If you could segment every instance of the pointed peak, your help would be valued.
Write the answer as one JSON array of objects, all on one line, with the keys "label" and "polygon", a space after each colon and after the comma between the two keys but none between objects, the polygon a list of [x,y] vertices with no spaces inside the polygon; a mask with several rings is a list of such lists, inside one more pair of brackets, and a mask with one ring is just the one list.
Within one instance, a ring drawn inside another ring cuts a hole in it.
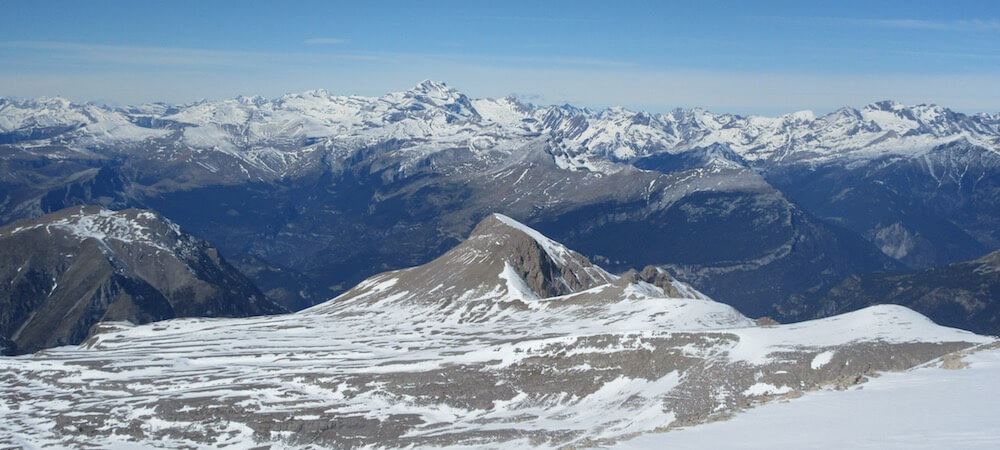
[{"label": "pointed peak", "polygon": [[445,93],[458,93],[458,91],[450,87],[446,83],[427,79],[425,79],[409,91],[426,94]]},{"label": "pointed peak", "polygon": [[468,241],[487,238],[494,238],[500,235],[519,235],[524,239],[529,239],[534,242],[555,262],[560,265],[566,265],[571,261],[585,258],[528,226],[503,214],[494,213],[481,220],[470,235]]},{"label": "pointed peak", "polygon": [[251,105],[258,106],[266,102],[266,99],[258,95],[247,96],[245,95],[240,95],[235,98],[236,102],[246,105]]},{"label": "pointed peak", "polygon": [[[546,298],[584,290],[613,281],[616,277],[594,265],[584,256],[571,250],[522,223],[506,215],[495,213],[487,216],[477,225],[467,240],[455,249],[464,254],[469,251],[477,255],[488,254],[488,258],[480,258],[478,263],[504,268],[500,277],[512,281],[522,280],[538,298]],[[462,256],[459,260],[468,261],[468,257]]]},{"label": "pointed peak", "polygon": [[400,102],[404,105],[409,105],[415,102],[434,107],[433,109],[444,112],[450,119],[459,118],[463,120],[474,120],[480,118],[479,114],[472,105],[468,97],[457,90],[448,86],[444,83],[431,80],[425,80],[411,89],[401,93],[392,93],[387,96],[391,101]]},{"label": "pointed peak", "polygon": [[786,118],[794,121],[805,122],[810,122],[816,120],[816,114],[811,110],[803,110],[783,115]]},{"label": "pointed peak", "polygon": [[830,116],[836,115],[837,116],[859,118],[861,118],[861,114],[859,110],[853,107],[846,106],[837,109],[837,110],[830,114]]},{"label": "pointed peak", "polygon": [[892,100],[882,100],[865,106],[865,110],[871,110],[888,111],[890,112],[899,110],[905,108],[905,105],[899,102]]},{"label": "pointed peak", "polygon": [[469,238],[492,234],[498,230],[503,229],[516,231],[527,235],[540,243],[550,244],[562,247],[561,245],[543,235],[530,227],[508,216],[498,213],[492,213],[480,221],[471,234]]},{"label": "pointed peak", "polygon": [[497,229],[530,229],[530,228],[511,218],[499,213],[491,213],[478,222],[469,236],[470,239],[481,236],[493,234]]}]

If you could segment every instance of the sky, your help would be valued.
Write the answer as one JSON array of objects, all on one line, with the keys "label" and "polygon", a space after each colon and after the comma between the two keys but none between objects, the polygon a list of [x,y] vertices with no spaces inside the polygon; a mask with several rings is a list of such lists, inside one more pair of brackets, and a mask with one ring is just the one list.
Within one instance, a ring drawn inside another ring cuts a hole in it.
[{"label": "sky", "polygon": [[772,115],[807,109],[820,112],[890,99],[909,104],[935,103],[963,112],[1000,112],[1000,1],[839,1],[835,2],[665,1],[313,1],[52,1],[0,0],[0,97],[62,96],[77,101],[129,104],[156,101],[179,103],[252,94],[272,98],[287,93],[323,88],[333,94],[376,96],[407,89],[426,79],[440,80],[474,98],[514,95],[533,103],[601,107],[617,105],[655,112],[696,106],[719,112]]}]

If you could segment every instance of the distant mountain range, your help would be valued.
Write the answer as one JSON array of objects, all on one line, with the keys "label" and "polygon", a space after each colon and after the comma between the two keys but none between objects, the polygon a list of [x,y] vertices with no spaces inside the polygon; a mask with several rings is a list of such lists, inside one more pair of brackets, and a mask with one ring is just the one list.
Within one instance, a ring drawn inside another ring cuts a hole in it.
[{"label": "distant mountain range", "polygon": [[[322,90],[291,94],[272,100],[252,96],[182,105],[148,104],[133,107],[111,108],[93,104],[74,104],[58,97],[21,101],[5,98],[0,105],[0,130],[4,144],[48,139],[81,152],[91,147],[145,142],[160,157],[194,149],[225,154],[244,167],[234,171],[243,178],[288,176],[317,161],[308,156],[322,149],[337,157],[335,149],[350,151],[387,141],[408,141],[410,151],[397,153],[412,162],[448,148],[463,148],[480,157],[496,152],[511,153],[526,140],[543,136],[557,142],[550,151],[560,168],[606,172],[622,170],[614,164],[661,153],[677,153],[718,144],[728,146],[743,161],[728,161],[737,165],[781,165],[806,162],[814,164],[843,159],[862,160],[891,155],[917,155],[941,145],[959,141],[995,150],[1000,144],[1000,113],[967,115],[934,105],[907,106],[891,101],[877,102],[860,109],[846,108],[818,117],[808,110],[776,117],[716,114],[699,109],[679,110],[664,114],[634,112],[620,107],[597,111],[567,105],[540,107],[520,102],[516,98],[472,99],[442,83],[426,80],[413,89],[376,98],[334,96]],[[215,169],[229,176],[224,167]]]},{"label": "distant mountain range", "polygon": [[787,325],[760,324],[653,267],[616,276],[557,242],[507,216],[489,215],[474,227],[468,238],[427,264],[375,275],[334,299],[298,313],[238,319],[176,319],[138,326],[123,322],[105,322],[79,347],[60,347],[17,358],[0,358],[0,446],[112,447],[116,446],[393,448],[458,447],[573,448],[607,446],[654,430],[663,431],[721,420],[760,403],[812,395],[809,391],[850,388],[884,372],[903,370],[926,363],[961,365],[964,354],[997,345],[996,339],[937,325],[903,306],[881,305],[825,319]]},{"label": "distant mountain range", "polygon": [[650,265],[667,268],[702,291],[752,316],[769,315],[785,321],[813,310],[801,303],[859,273],[923,269],[976,259],[1000,246],[1000,114],[964,114],[934,105],[909,106],[887,101],[817,116],[806,111],[773,118],[712,113],[696,109],[654,114],[617,108],[596,111],[568,106],[536,106],[513,99],[472,99],[442,83],[426,81],[407,91],[376,98],[334,96],[321,90],[268,99],[253,97],[179,105],[153,104],[115,108],[50,99],[0,101],[0,222],[28,218],[80,204],[153,209],[217,248],[271,298],[289,309],[301,309],[332,297],[374,273],[428,262],[459,242],[479,220],[496,211],[532,225],[615,272]]}]

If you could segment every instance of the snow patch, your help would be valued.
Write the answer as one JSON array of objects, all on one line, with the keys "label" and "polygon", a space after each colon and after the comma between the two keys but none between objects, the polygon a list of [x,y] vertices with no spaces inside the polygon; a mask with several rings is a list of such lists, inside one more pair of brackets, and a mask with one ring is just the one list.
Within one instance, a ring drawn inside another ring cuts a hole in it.
[{"label": "snow patch", "polygon": [[785,394],[792,391],[792,388],[787,386],[775,386],[771,384],[758,382],[746,389],[743,393],[746,396],[780,395]]},{"label": "snow patch", "polygon": [[834,351],[828,351],[830,350],[819,353],[815,356],[811,362],[810,367],[814,370],[820,369],[831,361],[835,353]]}]

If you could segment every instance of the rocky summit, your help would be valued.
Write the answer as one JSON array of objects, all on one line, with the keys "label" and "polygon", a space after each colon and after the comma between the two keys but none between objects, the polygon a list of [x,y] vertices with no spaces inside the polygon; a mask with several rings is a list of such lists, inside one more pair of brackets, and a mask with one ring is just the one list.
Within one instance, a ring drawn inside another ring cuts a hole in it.
[{"label": "rocky summit", "polygon": [[28,356],[0,359],[0,445],[103,447],[128,444],[148,446],[309,447],[508,447],[555,448],[604,446],[650,432],[716,420],[769,400],[794,397],[813,389],[849,387],[883,371],[906,369],[962,349],[995,343],[994,339],[938,325],[902,306],[877,306],[834,317],[788,325],[760,325],[654,267],[615,277],[578,254],[507,216],[492,215],[483,220],[465,241],[428,264],[373,276],[331,301],[294,314],[236,319],[173,319],[153,324],[103,323],[81,346],[53,348]]}]

